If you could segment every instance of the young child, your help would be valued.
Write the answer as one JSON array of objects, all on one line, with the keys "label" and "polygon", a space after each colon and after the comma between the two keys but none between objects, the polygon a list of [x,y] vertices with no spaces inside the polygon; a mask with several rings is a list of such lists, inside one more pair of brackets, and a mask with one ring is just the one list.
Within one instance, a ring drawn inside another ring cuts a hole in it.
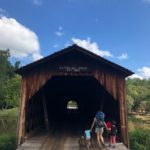
[{"label": "young child", "polygon": [[91,144],[90,139],[91,141],[91,130],[85,130],[84,132],[87,145],[87,148],[89,148]]},{"label": "young child", "polygon": [[112,122],[108,119],[106,123],[107,129],[107,136],[109,140],[110,138],[110,134],[111,130]]},{"label": "young child", "polygon": [[108,135],[110,134],[112,124],[110,120],[107,120],[106,123]]},{"label": "young child", "polygon": [[112,144],[114,149],[116,144],[116,140],[117,130],[116,123],[117,122],[113,121],[112,122],[110,133],[110,142],[109,146],[112,146]]}]

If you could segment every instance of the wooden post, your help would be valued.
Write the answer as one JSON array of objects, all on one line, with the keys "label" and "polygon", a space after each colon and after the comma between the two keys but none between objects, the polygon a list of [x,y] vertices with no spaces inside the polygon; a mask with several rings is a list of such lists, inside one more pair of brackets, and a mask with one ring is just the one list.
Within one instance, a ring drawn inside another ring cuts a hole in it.
[{"label": "wooden post", "polygon": [[119,82],[119,100],[120,114],[121,131],[121,135],[123,142],[126,146],[127,148],[128,146],[128,134],[127,132],[128,130],[127,125],[128,127],[127,122],[127,112],[126,108],[125,95],[125,86],[124,88],[125,84],[124,85],[125,81],[122,79],[123,80]]},{"label": "wooden post", "polygon": [[17,133],[17,146],[18,146],[24,141],[25,131],[25,109],[26,105],[25,107],[26,103],[26,93],[27,89],[26,84],[26,79],[24,78],[22,78],[22,82],[21,86],[22,84],[21,91],[21,96],[19,106],[19,110],[18,114],[19,114],[18,118]]},{"label": "wooden post", "polygon": [[43,106],[44,114],[45,126],[47,131],[49,131],[49,126],[48,113],[46,104],[46,100],[44,90],[42,90],[42,98]]},{"label": "wooden post", "polygon": [[125,89],[123,89],[124,95],[124,107],[125,121],[125,127],[126,125],[125,132],[126,136],[124,137],[126,137],[125,144],[127,147],[128,149],[129,147],[129,141],[128,128],[128,116],[127,112],[128,114],[127,109],[126,95],[126,84],[124,79],[124,84],[123,88]]}]

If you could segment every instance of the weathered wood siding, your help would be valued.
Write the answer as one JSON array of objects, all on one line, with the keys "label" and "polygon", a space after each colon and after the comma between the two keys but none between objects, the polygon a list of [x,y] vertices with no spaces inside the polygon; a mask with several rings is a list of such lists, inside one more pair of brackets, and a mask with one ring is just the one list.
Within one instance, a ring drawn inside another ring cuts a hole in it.
[{"label": "weathered wood siding", "polygon": [[127,117],[126,100],[125,86],[125,78],[123,76],[109,72],[105,73],[107,72],[96,71],[95,76],[95,77],[105,88],[114,98],[114,99],[119,101],[120,117],[121,134],[121,136],[122,140],[127,147],[128,147],[128,130]]},{"label": "weathered wood siding", "polygon": [[[114,97],[114,99],[119,101],[120,109],[120,114],[121,132],[122,140],[123,140],[125,145],[128,145],[127,123],[126,112],[125,92],[125,81],[124,77],[122,77],[114,73],[112,73],[108,71],[102,72],[101,70],[97,70],[97,71],[91,74],[92,75],[99,81],[101,85],[103,85],[108,92]],[[20,107],[20,114],[18,128],[18,145],[22,141],[25,135],[25,123],[26,119],[25,115],[27,110],[26,105],[27,101],[31,99],[34,94],[52,77],[52,73],[54,75],[57,75],[47,70],[41,69],[41,71],[38,70],[38,71],[33,72],[26,75],[22,78],[22,93]],[[71,74],[67,74],[68,75],[80,75],[80,73],[69,73]],[[81,75],[83,76],[84,75],[86,76],[86,73],[82,73]],[[62,74],[60,75],[66,75],[66,74],[60,73]],[[87,74],[88,76],[89,74],[89,73]]]},{"label": "weathered wood siding", "polygon": [[[128,146],[128,137],[126,104],[125,81],[125,77],[132,74],[130,71],[105,60],[101,59],[99,61],[99,57],[94,55],[89,52],[85,51],[83,49],[79,50],[68,50],[64,54],[64,50],[61,57],[61,51],[58,56],[58,57],[55,58],[56,54],[54,54],[48,61],[48,57],[44,59],[43,60],[43,61],[36,62],[26,67],[24,67],[18,71],[22,76],[22,81],[21,96],[19,108],[18,131],[17,135],[18,137],[17,141],[18,145],[21,144],[24,139],[25,135],[25,129],[27,110],[27,102],[32,99],[32,98],[46,83],[51,77],[56,75],[63,76],[91,76],[95,77],[104,88],[112,95],[115,100],[119,102],[120,121],[121,133],[122,139],[125,145]],[[44,115],[47,128],[48,128],[48,123],[47,119],[46,112],[44,112]],[[68,70],[67,67],[74,68],[73,70]],[[75,48],[80,49],[79,47],[75,46]],[[84,69],[78,69],[80,68],[86,68]]]},{"label": "weathered wood siding", "polygon": [[19,107],[19,114],[17,132],[17,143],[18,145],[22,143],[24,141],[25,133],[26,116],[27,109],[26,107],[27,101],[31,99],[31,98],[51,77],[53,75],[49,72],[44,71],[46,70],[40,70],[42,71],[38,71],[32,72],[23,76],[22,79],[21,95]]}]

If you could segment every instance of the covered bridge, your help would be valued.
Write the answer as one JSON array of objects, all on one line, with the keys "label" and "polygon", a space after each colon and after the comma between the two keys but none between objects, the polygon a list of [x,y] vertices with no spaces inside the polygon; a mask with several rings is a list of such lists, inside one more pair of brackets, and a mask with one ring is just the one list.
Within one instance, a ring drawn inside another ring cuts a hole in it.
[{"label": "covered bridge", "polygon": [[42,129],[46,130],[48,132],[55,128],[59,129],[63,127],[63,130],[70,130],[70,132],[78,132],[81,136],[81,132],[87,127],[90,128],[90,126],[97,110],[101,108],[106,115],[106,119],[110,118],[116,120],[119,131],[118,136],[118,140],[124,143],[128,148],[128,128],[127,119],[126,96],[126,88],[125,78],[133,74],[131,71],[107,60],[91,52],[76,45],[73,45],[66,48],[48,56],[42,59],[20,68],[16,72],[22,76],[21,97],[19,107],[18,129],[17,134],[17,140],[18,146],[24,142],[26,138],[32,135],[35,131],[37,132]]}]

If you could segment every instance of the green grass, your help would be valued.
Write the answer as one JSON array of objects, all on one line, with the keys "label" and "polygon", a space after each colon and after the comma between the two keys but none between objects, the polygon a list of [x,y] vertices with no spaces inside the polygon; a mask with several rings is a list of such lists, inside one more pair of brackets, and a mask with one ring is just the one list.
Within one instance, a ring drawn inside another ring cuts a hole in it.
[{"label": "green grass", "polygon": [[0,111],[0,150],[15,150],[16,148],[16,134],[17,120],[18,112],[18,108],[11,108],[13,109],[1,110]]},{"label": "green grass", "polygon": [[9,119],[7,118],[12,119],[17,119],[18,113],[18,108],[11,108],[13,109],[1,110],[0,111],[0,119],[4,119],[6,118]]},{"label": "green grass", "polygon": [[142,129],[136,129],[132,131],[129,133],[130,141],[130,149],[133,150],[150,150],[150,130],[144,129],[140,128]]},{"label": "green grass", "polygon": [[129,136],[130,144],[130,149],[133,150],[150,150],[150,115],[140,115],[136,114],[138,115],[129,115],[128,118]]},{"label": "green grass", "polygon": [[16,141],[16,136],[13,134],[10,133],[8,134],[9,133],[0,135],[0,150],[15,150],[16,148],[16,143],[15,145]]},{"label": "green grass", "polygon": [[150,116],[148,115],[129,115],[128,118],[128,122],[129,132],[130,132],[138,128],[138,129],[142,129],[140,128],[145,129],[146,129],[150,130]]}]

